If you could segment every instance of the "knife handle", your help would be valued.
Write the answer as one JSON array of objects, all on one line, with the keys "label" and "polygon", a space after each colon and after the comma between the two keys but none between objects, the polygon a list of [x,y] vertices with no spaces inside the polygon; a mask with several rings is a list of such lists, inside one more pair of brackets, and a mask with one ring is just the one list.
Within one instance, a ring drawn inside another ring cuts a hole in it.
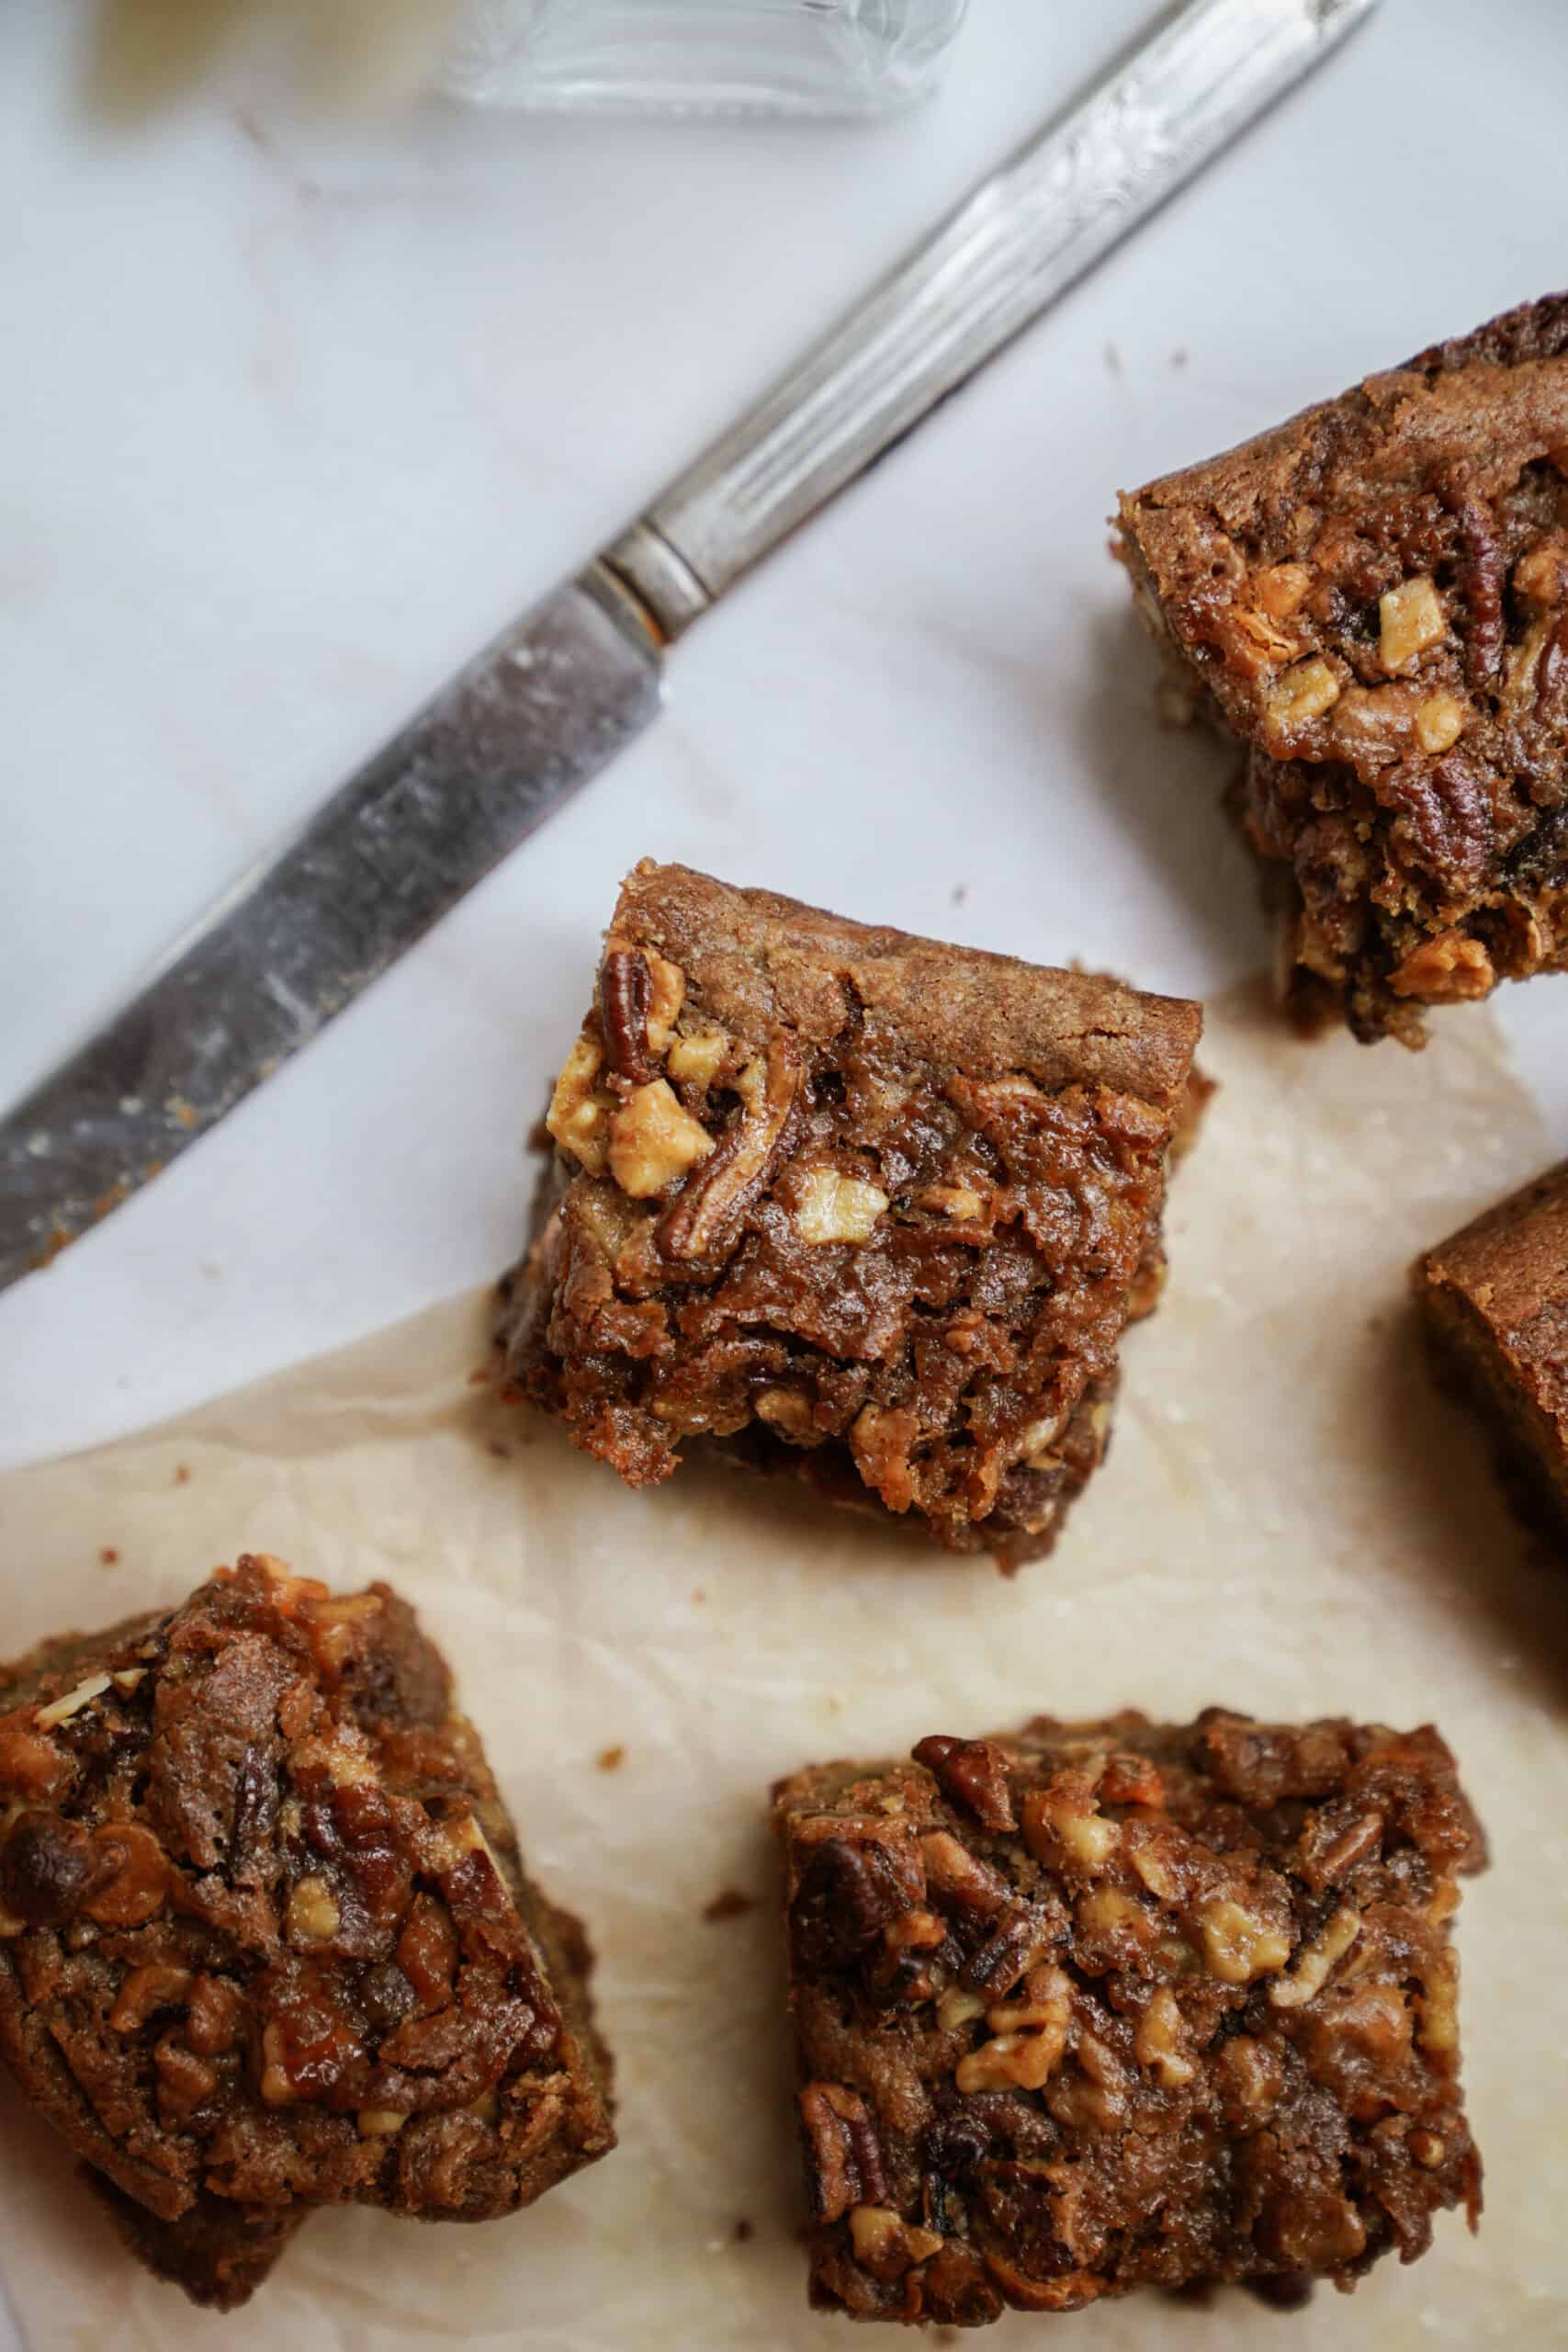
[{"label": "knife handle", "polygon": [[1073,108],[1026,146],[661,495],[600,559],[637,594],[667,639],[677,637],[731,584],[893,447],[921,418],[962,384],[1366,18],[1378,0],[1187,0]]}]

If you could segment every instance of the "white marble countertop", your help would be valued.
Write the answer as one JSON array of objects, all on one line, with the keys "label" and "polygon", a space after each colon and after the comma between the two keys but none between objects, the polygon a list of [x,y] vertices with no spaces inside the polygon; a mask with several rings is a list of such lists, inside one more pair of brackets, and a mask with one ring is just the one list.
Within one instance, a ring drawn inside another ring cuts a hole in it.
[{"label": "white marble countertop", "polygon": [[[1102,526],[1115,489],[1223,445],[1414,347],[1563,280],[1568,16],[1560,0],[1393,0],[1347,53],[679,650],[661,725],[211,1139],[56,1265],[0,1299],[0,1458],[12,1462],[100,1438],[400,1316],[502,1267],[521,1229],[523,1136],[579,1011],[618,873],[648,851],[987,946],[1112,965],[1154,986],[1213,989],[1265,957],[1250,874],[1216,815],[1213,751],[1149,724],[1150,661],[1131,626]],[[395,125],[343,131],[230,96],[133,138],[90,135],[72,115],[66,69],[80,12],[63,1],[0,17],[0,174],[9,226],[1,406],[0,653],[6,741],[0,881],[0,1100],[14,1096],[107,1010],[172,933],[503,619],[585,555],[910,239],[1153,13],[1144,0],[979,0],[942,102],[885,130],[481,119],[435,106]],[[1568,983],[1508,992],[1498,1008],[1568,1149]]]}]

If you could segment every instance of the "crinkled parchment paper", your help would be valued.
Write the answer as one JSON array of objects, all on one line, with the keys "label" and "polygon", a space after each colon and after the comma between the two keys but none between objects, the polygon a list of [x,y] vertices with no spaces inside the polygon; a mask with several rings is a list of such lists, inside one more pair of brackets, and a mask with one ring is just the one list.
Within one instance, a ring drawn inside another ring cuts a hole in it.
[{"label": "crinkled parchment paper", "polygon": [[[1468,2076],[1489,2202],[1479,2239],[1445,2216],[1431,2256],[1284,2320],[1233,2292],[1201,2307],[1145,2295],[1064,2320],[1010,2318],[987,2340],[1001,2348],[1068,2332],[1076,2352],[1289,2344],[1299,2352],[1445,2346],[1561,2352],[1568,2320],[1568,1579],[1512,1531],[1466,1422],[1432,1394],[1404,1305],[1409,1257],[1542,1163],[1548,1144],[1481,1011],[1442,1014],[1427,1055],[1294,1043],[1249,996],[1213,1016],[1204,1058],[1224,1087],[1174,1197],[1168,1302],[1129,1344],[1116,1446],[1055,1558],[1006,1583],[981,1562],[953,1563],[795,1497],[695,1465],[649,1498],[467,1385],[485,1351],[486,1302],[465,1299],[141,1438],[0,1483],[0,1547],[11,1601],[5,1646],[177,1597],[214,1563],[263,1547],[339,1586],[385,1575],[409,1593],[450,1656],[539,1874],[586,1917],[602,1957],[598,1996],[620,2063],[621,2149],[526,2215],[483,2228],[416,2226],[358,2211],[313,2218],[253,2306],[227,2322],[198,2315],[122,2258],[59,2150],[7,2088],[0,2104],[0,2238],[7,2283],[34,2350],[209,2346],[366,2352],[450,2340],[536,2352],[780,2352],[848,2338],[807,2310],[764,1800],[772,1778],[812,1758],[900,1749],[928,1732],[982,1733],[1042,1710],[1089,1715],[1126,1703],[1180,1717],[1212,1701],[1281,1717],[1333,1711],[1445,1728],[1494,1836],[1495,1861],[1461,1914]],[[709,1923],[703,1907],[726,1888],[757,1896],[755,1911]]]}]

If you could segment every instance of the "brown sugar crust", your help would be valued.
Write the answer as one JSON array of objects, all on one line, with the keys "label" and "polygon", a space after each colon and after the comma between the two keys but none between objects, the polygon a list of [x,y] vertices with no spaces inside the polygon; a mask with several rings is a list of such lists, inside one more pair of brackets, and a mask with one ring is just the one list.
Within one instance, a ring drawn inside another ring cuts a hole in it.
[{"label": "brown sugar crust", "polygon": [[700,1442],[916,1523],[944,1546],[1016,1560],[1045,1549],[1104,1434],[1093,1417],[1114,1384],[1116,1349],[1144,1270],[1156,1283],[1166,1160],[1175,1127],[1186,1122],[1200,1009],[1090,975],[1053,971],[855,924],[761,891],[733,889],[684,868],[644,864],[626,881],[607,941],[594,1004],[557,1086],[549,1124],[560,1158],[533,1250],[509,1285],[500,1336],[507,1380],[635,1486],[671,1476],[685,1442]]},{"label": "brown sugar crust", "polygon": [[1363,1040],[1392,1035],[1420,1044],[1424,1007],[1485,995],[1499,980],[1568,967],[1568,294],[1528,305],[1317,407],[1235,450],[1122,498],[1121,543],[1145,616],[1248,753],[1235,806],[1281,913],[1286,1001],[1306,1025],[1342,1017]]},{"label": "brown sugar crust", "polygon": [[1568,1161],[1549,1170],[1420,1259],[1413,1272],[1416,1301],[1441,1371],[1483,1412],[1516,1498],[1530,1519],[1543,1518],[1559,1542],[1568,1542]]},{"label": "brown sugar crust", "polygon": [[838,1764],[804,1771],[776,1791],[810,2227],[812,2300],[863,2319],[977,2325],[1013,2307],[1060,2312],[1143,2285],[1246,2282],[1290,2298],[1314,2276],[1348,2289],[1382,2255],[1419,2256],[1442,2209],[1480,2210],[1481,2171],[1460,2093],[1456,1964],[1449,1933],[1461,1874],[1482,1867],[1485,1843],[1441,1737],[1335,1720],[1284,1727],[1212,1709],[1189,1726],[1156,1726],[1136,1713],[1077,1726],[1042,1717],[1013,1736],[922,1739],[908,1763]]},{"label": "brown sugar crust", "polygon": [[0,2047],[31,2102],[110,2183],[160,2222],[222,2233],[212,2200],[230,2200],[239,2214],[230,2256],[213,2241],[204,2271],[233,2282],[264,2263],[268,2233],[254,2213],[354,2199],[426,2218],[478,2221],[511,2211],[612,2146],[606,2058],[589,2021],[581,1932],[532,1887],[475,1733],[453,1707],[448,1672],[405,1604],[383,1585],[344,1600],[265,1559],[244,1556],[173,1611],[41,1650],[12,1672],[0,1733]]}]

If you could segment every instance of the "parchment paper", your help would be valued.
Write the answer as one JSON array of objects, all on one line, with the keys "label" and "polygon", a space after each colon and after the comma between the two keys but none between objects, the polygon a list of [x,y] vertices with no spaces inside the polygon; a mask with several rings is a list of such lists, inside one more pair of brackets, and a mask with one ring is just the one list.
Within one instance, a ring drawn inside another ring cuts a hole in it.
[{"label": "parchment paper", "polygon": [[[1467,1423],[1432,1393],[1404,1303],[1409,1257],[1544,1161],[1549,1146],[1482,1010],[1442,1014],[1427,1055],[1294,1043],[1250,995],[1213,1015],[1204,1058],[1224,1087],[1173,1199],[1170,1286],[1160,1315],[1129,1340],[1116,1444],[1053,1559],[1009,1581],[727,1474],[693,1467],[648,1498],[467,1385],[484,1354],[487,1302],[469,1297],[139,1439],[0,1483],[0,1549],[11,1600],[5,1647],[179,1595],[215,1563],[264,1547],[342,1587],[383,1574],[408,1592],[448,1652],[545,1884],[585,1915],[602,1956],[598,1996],[620,2064],[621,2149],[526,2215],[484,2228],[419,2227],[357,2211],[314,2218],[247,2312],[216,2322],[141,2276],[110,2240],[62,2154],[6,2088],[0,2109],[4,2271],[32,2346],[374,2352],[452,2340],[537,2352],[780,2352],[847,2341],[843,2324],[807,2312],[764,1804],[770,1780],[810,1758],[900,1749],[928,1732],[982,1733],[1041,1710],[1089,1715],[1125,1703],[1181,1716],[1212,1701],[1281,1716],[1342,1710],[1404,1725],[1435,1717],[1452,1741],[1495,1839],[1495,1868],[1470,1890],[1460,1921],[1468,2079],[1489,2199],[1479,2240],[1445,2216],[1431,2256],[1285,2320],[1231,2292],[1201,2308],[1155,2295],[1102,2304],[1069,2322],[1011,2317],[985,2339],[1001,2351],[1069,2327],[1076,2352],[1287,2344],[1299,2352],[1568,2345],[1568,1579],[1514,1533]],[[745,1916],[707,1923],[703,1906],[731,1887],[760,1900]]]}]

